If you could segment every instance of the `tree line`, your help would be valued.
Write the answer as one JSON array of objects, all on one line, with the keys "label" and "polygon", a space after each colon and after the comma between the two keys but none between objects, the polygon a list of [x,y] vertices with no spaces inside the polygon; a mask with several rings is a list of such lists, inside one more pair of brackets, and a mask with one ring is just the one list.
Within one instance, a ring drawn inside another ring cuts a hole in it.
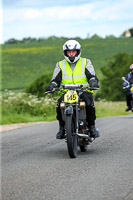
[{"label": "tree line", "polygon": [[[42,38],[34,38],[30,37],[24,38],[21,40],[17,40],[19,39],[12,38],[6,41],[5,40],[5,44],[12,44],[19,43],[34,42],[41,42],[45,40],[54,40],[61,39],[65,39],[65,37],[61,37],[51,36],[47,38],[40,37]],[[120,36],[120,38],[123,37],[133,37],[133,28],[131,28],[123,32]],[[90,37],[89,36],[87,33],[87,39],[99,39],[97,38],[101,39],[102,37],[97,34],[95,34]],[[104,38],[115,38],[115,36],[113,35],[108,35]],[[130,35],[128,36],[126,35],[126,31],[129,31]]]}]

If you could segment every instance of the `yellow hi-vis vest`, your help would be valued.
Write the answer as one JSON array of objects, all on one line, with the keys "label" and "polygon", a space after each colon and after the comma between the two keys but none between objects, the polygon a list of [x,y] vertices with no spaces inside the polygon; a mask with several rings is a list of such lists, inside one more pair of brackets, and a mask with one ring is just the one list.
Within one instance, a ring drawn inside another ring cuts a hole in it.
[{"label": "yellow hi-vis vest", "polygon": [[[88,86],[88,82],[85,74],[85,69],[87,61],[86,58],[82,58],[80,57],[76,64],[75,69],[74,67],[74,71],[73,72],[69,64],[66,59],[65,59],[61,61],[59,61],[59,66],[62,72],[62,78],[61,85],[67,85],[71,86],[75,85],[79,86],[77,85],[82,85],[86,87]],[[93,92],[94,91],[86,89],[88,90],[87,91],[91,92],[92,94]]]}]

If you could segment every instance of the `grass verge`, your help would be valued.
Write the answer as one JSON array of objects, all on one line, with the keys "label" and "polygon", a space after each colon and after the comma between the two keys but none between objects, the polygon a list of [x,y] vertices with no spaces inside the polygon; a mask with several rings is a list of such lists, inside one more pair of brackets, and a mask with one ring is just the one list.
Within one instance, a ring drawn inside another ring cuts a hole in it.
[{"label": "grass verge", "polygon": [[116,116],[125,115],[129,115],[133,114],[131,111],[127,112],[125,112],[126,104],[126,102],[116,102],[98,101],[100,102],[95,102],[96,113],[97,117],[103,117]]},{"label": "grass verge", "polygon": [[[9,91],[9,92],[5,93],[0,96],[1,108],[1,119],[0,123],[1,125],[8,124],[21,123],[32,122],[47,121],[51,121],[56,120],[56,105],[57,99],[54,99],[50,96],[38,98],[39,97],[30,94],[24,93],[19,93],[15,94],[15,93]],[[113,102],[97,101],[99,102],[95,102],[96,114],[97,117],[106,117],[113,116],[128,115],[133,113],[131,111],[125,112],[126,103],[124,102]]]}]

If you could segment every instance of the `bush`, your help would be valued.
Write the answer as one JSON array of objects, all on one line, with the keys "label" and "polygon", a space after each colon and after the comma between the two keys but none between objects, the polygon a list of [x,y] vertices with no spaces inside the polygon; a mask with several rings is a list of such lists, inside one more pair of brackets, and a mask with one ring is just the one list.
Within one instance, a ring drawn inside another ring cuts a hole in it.
[{"label": "bush", "polygon": [[25,92],[33,94],[39,97],[42,97],[46,95],[44,94],[46,90],[46,88],[50,82],[52,77],[52,72],[50,73],[46,73],[48,74],[43,75],[34,81],[30,86],[26,88]]},{"label": "bush", "polygon": [[[3,119],[5,122],[5,118],[11,115],[12,115],[12,118],[14,118],[14,115],[18,115],[24,118],[27,115],[29,115],[32,122],[32,117],[41,116],[42,118],[42,120],[46,121],[49,117],[50,115],[57,116],[55,115],[56,107],[56,100],[54,103],[53,99],[46,97],[42,97],[38,98],[37,96],[25,93],[18,93],[16,94],[10,91],[6,91],[3,95],[0,96],[1,106],[1,116],[2,114],[1,124],[3,124]],[[18,120],[14,119],[17,121],[11,121],[14,122],[19,122],[19,118]],[[10,121],[9,122],[10,124]]]}]

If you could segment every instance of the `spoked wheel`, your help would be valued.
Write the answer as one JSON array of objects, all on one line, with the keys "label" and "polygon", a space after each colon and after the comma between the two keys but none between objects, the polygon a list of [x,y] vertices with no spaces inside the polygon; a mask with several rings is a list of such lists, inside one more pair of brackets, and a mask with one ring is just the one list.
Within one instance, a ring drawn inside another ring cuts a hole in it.
[{"label": "spoked wheel", "polygon": [[67,115],[66,118],[65,125],[66,123],[66,130],[67,144],[69,156],[72,158],[76,158],[77,154],[77,137],[76,132],[74,126],[73,120],[71,115]]}]

